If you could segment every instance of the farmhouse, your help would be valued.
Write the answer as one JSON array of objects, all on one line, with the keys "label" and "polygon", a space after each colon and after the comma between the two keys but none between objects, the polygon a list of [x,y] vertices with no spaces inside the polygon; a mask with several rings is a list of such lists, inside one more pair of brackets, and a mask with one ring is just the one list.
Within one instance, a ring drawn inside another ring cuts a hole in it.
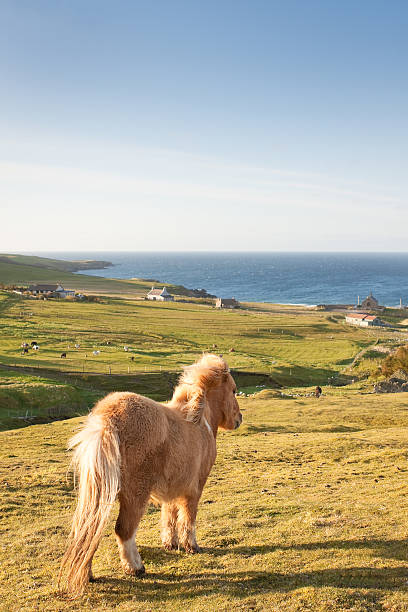
[{"label": "farmhouse", "polygon": [[240,308],[240,304],[239,303],[235,298],[227,299],[221,298],[217,298],[216,303],[216,307],[219,308],[228,308],[232,309],[236,308]]},{"label": "farmhouse", "polygon": [[36,284],[28,286],[28,291],[33,295],[48,295],[46,296],[54,295],[57,297],[64,298],[75,295],[75,290],[65,289],[59,284]]},{"label": "farmhouse", "polygon": [[147,299],[151,300],[164,301],[174,301],[174,297],[167,291],[166,287],[163,287],[163,289],[155,289],[153,286],[152,288],[147,295]]},{"label": "farmhouse", "polygon": [[347,323],[363,327],[380,326],[382,325],[382,321],[377,317],[373,315],[370,315],[366,313],[356,313],[354,312],[347,315],[345,319],[346,323]]}]

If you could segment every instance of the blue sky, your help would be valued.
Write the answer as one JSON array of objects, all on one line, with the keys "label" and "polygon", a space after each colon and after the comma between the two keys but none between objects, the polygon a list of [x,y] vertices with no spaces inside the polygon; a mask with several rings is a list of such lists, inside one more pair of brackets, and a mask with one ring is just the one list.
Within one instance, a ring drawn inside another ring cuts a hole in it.
[{"label": "blue sky", "polygon": [[408,3],[397,1],[274,0],[162,1],[2,1],[0,5],[0,193],[2,212],[0,251],[43,250],[390,250],[405,250],[408,217],[407,128],[408,89],[406,76]]}]

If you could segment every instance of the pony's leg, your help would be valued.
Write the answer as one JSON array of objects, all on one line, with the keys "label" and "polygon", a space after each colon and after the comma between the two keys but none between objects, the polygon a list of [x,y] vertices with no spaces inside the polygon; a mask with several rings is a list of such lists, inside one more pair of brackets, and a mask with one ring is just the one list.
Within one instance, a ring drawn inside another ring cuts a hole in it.
[{"label": "pony's leg", "polygon": [[178,547],[177,520],[178,512],[178,506],[174,503],[163,503],[161,507],[161,536],[163,547],[167,550],[177,549]]},{"label": "pony's leg", "polygon": [[139,523],[145,511],[149,496],[148,492],[146,495],[134,497],[130,500],[127,498],[125,499],[119,495],[120,503],[120,509],[118,518],[116,522],[115,529],[121,563],[125,573],[136,576],[142,576],[146,571],[136,544],[135,537]]},{"label": "pony's leg", "polygon": [[188,497],[180,500],[178,510],[178,521],[177,521],[179,541],[181,547],[185,549],[186,552],[191,553],[197,553],[201,552],[201,548],[198,545],[196,539],[195,526],[197,510],[199,500],[199,496],[192,497]]}]

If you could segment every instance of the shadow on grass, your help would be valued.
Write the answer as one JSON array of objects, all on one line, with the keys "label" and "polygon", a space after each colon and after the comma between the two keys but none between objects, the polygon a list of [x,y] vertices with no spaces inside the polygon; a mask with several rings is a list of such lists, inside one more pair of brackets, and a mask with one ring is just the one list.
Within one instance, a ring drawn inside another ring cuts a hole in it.
[{"label": "shadow on grass", "polygon": [[[302,386],[326,385],[330,381],[338,378],[340,373],[336,370],[327,368],[321,368],[310,366],[287,365],[289,366],[280,365],[274,368],[273,373],[277,380],[289,388],[291,387]],[[352,381],[352,376],[343,374],[341,376],[341,381],[343,385],[348,384]]]},{"label": "shadow on grass", "polygon": [[[213,571],[206,568],[201,571],[188,572],[177,567],[173,573],[168,573],[168,569],[162,573],[148,572],[143,579],[115,578],[108,576],[97,577],[95,584],[90,587],[88,593],[91,600],[103,596],[106,601],[116,605],[122,600],[128,600],[132,595],[143,600],[169,601],[183,599],[190,601],[219,592],[224,595],[238,600],[268,592],[286,592],[307,587],[322,588],[327,587],[341,589],[368,589],[372,591],[371,596],[382,598],[386,590],[405,589],[408,576],[408,565],[401,567],[344,567],[322,569],[311,571],[281,573],[267,570],[240,572],[228,571],[215,567]],[[287,545],[268,545],[222,548],[205,548],[204,553],[214,558],[226,555],[249,557],[280,551],[290,551],[326,549],[372,549],[375,556],[404,560],[408,558],[408,548],[406,540],[338,540],[307,543],[293,546]],[[169,554],[159,549],[148,547],[141,547],[142,555],[147,563],[169,563]],[[361,593],[348,594],[352,599],[361,598]],[[169,553],[176,558],[180,553]],[[203,566],[209,559],[204,557]]]},{"label": "shadow on grass", "polygon": [[[378,597],[382,597],[384,591],[400,588],[405,584],[408,573],[408,568],[379,568],[354,567],[343,569],[326,569],[307,572],[287,573],[257,571],[220,573],[202,572],[179,574],[148,574],[145,578],[133,580],[128,578],[121,579],[108,577],[97,578],[95,585],[98,596],[102,595],[107,602],[117,605],[121,599],[128,599],[130,590],[140,600],[170,601],[184,599],[190,601],[222,592],[223,596],[238,600],[271,592],[289,592],[297,589],[309,587],[320,588],[327,587],[341,589],[370,589],[378,592]],[[91,601],[93,593],[89,593]],[[359,598],[359,593],[354,594]]]},{"label": "shadow on grass", "polygon": [[344,425],[329,425],[321,426],[317,423],[314,427],[312,422],[306,422],[304,426],[300,424],[297,425],[277,426],[265,424],[256,425],[244,422],[243,424],[236,434],[238,436],[243,436],[251,434],[262,433],[290,434],[307,432],[308,433],[346,433],[362,431],[363,427],[350,426]]}]

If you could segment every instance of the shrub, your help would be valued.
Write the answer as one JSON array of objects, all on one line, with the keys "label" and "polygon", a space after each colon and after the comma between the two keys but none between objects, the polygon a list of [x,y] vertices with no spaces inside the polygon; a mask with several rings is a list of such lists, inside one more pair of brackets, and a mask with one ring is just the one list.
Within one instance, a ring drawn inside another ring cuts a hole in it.
[{"label": "shrub", "polygon": [[397,349],[395,353],[388,355],[380,369],[382,374],[388,377],[392,375],[395,371],[399,370],[403,370],[408,371],[408,344]]}]

